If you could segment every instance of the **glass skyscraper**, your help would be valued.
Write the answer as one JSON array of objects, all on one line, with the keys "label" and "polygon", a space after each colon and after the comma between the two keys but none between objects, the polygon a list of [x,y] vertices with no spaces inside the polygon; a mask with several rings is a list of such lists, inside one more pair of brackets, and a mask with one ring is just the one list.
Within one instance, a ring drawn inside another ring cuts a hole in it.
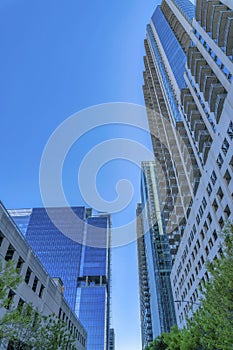
[{"label": "glass skyscraper", "polygon": [[[157,7],[147,28],[144,63],[145,67],[143,89],[155,159],[156,173],[162,211],[172,257],[171,280],[177,323],[179,327],[185,326],[186,320],[198,306],[201,297],[200,286],[208,281],[209,276],[205,266],[206,261],[216,259],[221,253],[221,232],[226,221],[233,219],[233,144],[233,85],[233,5],[231,0],[212,1],[204,0],[196,0],[195,5],[187,0],[162,0],[161,5]],[[146,249],[146,235],[143,240]],[[153,312],[151,308],[151,319],[153,322]],[[149,275],[149,266],[146,266]]]},{"label": "glass skyscraper", "polygon": [[142,333],[142,346],[144,350],[148,343],[163,332],[169,332],[172,326],[176,324],[175,312],[171,287],[170,276],[172,264],[168,236],[166,232],[164,217],[161,207],[160,198],[158,187],[156,169],[154,162],[142,162],[142,173],[141,190],[142,204],[139,204],[137,210],[138,262],[139,272],[140,294],[141,327]]},{"label": "glass skyscraper", "polygon": [[[53,277],[60,277],[64,285],[64,296],[88,332],[87,350],[108,350],[109,322],[109,298],[110,288],[109,284],[110,270],[110,218],[108,214],[93,215],[90,209],[83,207],[74,207],[70,208],[39,208],[15,210],[8,211],[25,236],[30,245],[48,272]],[[68,214],[71,209],[75,215],[73,218]],[[98,241],[98,247],[95,245]]]}]

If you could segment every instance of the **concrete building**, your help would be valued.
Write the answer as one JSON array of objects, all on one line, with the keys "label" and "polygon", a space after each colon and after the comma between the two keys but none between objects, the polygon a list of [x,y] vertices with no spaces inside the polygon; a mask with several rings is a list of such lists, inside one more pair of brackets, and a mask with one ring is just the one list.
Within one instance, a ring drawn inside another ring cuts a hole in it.
[{"label": "concrete building", "polygon": [[51,276],[61,278],[64,284],[64,296],[73,311],[83,324],[88,333],[87,350],[107,350],[109,339],[110,287],[110,217],[106,214],[93,215],[91,209],[83,207],[79,207],[63,208],[56,207],[54,208],[39,208],[10,210],[9,212],[16,223],[24,233],[26,239],[48,272]]},{"label": "concrete building", "polygon": [[[87,334],[85,329],[69,306],[64,297],[62,281],[57,279],[53,280],[49,275],[40,262],[16,225],[4,207],[2,203],[0,203],[0,258],[3,263],[6,261],[12,260],[16,262],[23,280],[16,290],[9,290],[9,295],[11,295],[13,302],[13,307],[17,307],[18,304],[22,305],[24,302],[31,303],[42,314],[46,316],[53,314],[53,313],[65,322],[66,322],[67,326],[76,337],[75,349],[85,350],[87,342]],[[3,307],[0,311],[0,316],[2,316],[6,311]],[[4,350],[3,343],[0,348]]]},{"label": "concrete building", "polygon": [[219,245],[221,241],[220,233],[226,220],[233,220],[233,149],[232,145],[233,131],[233,2],[228,0],[197,0],[195,6],[187,0],[163,0],[156,9],[147,28],[144,82],[144,94],[155,157],[161,206],[164,212],[164,216],[172,257],[171,281],[178,325],[183,328],[186,318],[191,316],[191,306],[195,309],[200,298],[200,287],[209,277],[205,267],[205,261],[215,259],[221,252]]}]

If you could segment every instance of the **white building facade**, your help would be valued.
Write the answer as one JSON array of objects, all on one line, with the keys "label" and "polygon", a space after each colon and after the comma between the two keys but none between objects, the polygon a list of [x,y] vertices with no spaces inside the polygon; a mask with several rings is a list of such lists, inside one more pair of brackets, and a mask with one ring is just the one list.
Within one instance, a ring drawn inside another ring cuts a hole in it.
[{"label": "white building facade", "polygon": [[[144,75],[145,81],[144,92],[151,132],[154,133],[153,124],[158,124],[164,131],[164,120],[169,119],[173,135],[167,138],[167,148],[173,161],[176,153],[183,167],[175,166],[176,170],[173,173],[180,197],[181,215],[183,219],[176,215],[170,221],[177,225],[177,229],[170,234],[170,244],[173,255],[173,264],[171,274],[171,280],[178,326],[183,327],[186,322],[186,318],[191,316],[191,306],[197,308],[201,298],[200,286],[209,278],[205,265],[207,260],[211,261],[222,253],[220,243],[222,239],[221,235],[225,222],[233,220],[233,83],[233,2],[228,0],[197,0],[195,7],[187,0],[163,0],[159,8],[160,16],[173,33],[177,41],[171,50],[167,50],[167,40],[156,26],[158,19],[158,11],[151,23],[150,28],[147,32],[145,65],[146,69]],[[185,63],[176,59],[176,53],[181,47],[185,57]],[[160,152],[160,163],[166,163],[165,156]],[[187,192],[182,191],[183,178],[187,186]],[[174,102],[178,111],[178,117],[174,118]],[[153,116],[153,111],[160,106],[160,113]],[[185,205],[186,192],[190,198],[188,206]],[[186,152],[182,144],[176,134],[180,136],[186,147]],[[179,80],[181,74],[184,80],[181,85]],[[165,107],[169,113],[167,117],[164,112]],[[174,213],[175,202],[170,213]],[[157,159],[159,155],[157,149],[155,155]],[[172,63],[172,57],[178,61]],[[188,149],[189,157],[185,158]],[[174,242],[177,246],[174,251]],[[161,94],[157,96],[160,88]],[[175,152],[170,151],[171,147]]]}]

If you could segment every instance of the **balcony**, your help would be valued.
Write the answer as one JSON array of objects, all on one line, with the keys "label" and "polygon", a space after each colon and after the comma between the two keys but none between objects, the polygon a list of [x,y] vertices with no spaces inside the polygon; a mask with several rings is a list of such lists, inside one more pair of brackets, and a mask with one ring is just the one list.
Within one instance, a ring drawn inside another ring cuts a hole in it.
[{"label": "balcony", "polygon": [[192,110],[190,116],[190,124],[192,132],[194,130],[195,122],[202,120],[201,116],[198,110]]},{"label": "balcony", "polygon": [[213,6],[213,13],[211,17],[212,19],[212,37],[213,39],[217,39],[218,38],[219,24],[219,18],[221,18],[220,13],[222,11],[223,11],[227,10],[227,6],[226,6],[222,4],[216,4],[214,5]]},{"label": "balcony", "polygon": [[226,55],[228,56],[232,56],[233,54],[233,16],[228,18],[226,28],[224,41],[224,45],[226,49]]},{"label": "balcony", "polygon": [[205,76],[204,83],[204,90],[203,88],[205,100],[208,101],[209,97],[210,88],[212,84],[218,83],[218,81],[217,77],[214,74],[210,75]]},{"label": "balcony", "polygon": [[207,32],[211,32],[212,30],[212,21],[214,10],[214,9],[213,5],[218,5],[219,3],[219,1],[217,0],[212,1],[214,0],[210,1],[209,1],[207,5],[206,14],[206,30]]},{"label": "balcony", "polygon": [[199,81],[200,91],[204,92],[204,80],[206,75],[210,76],[212,72],[211,68],[207,65],[205,65],[201,67],[199,77]]},{"label": "balcony", "polygon": [[222,94],[218,95],[216,99],[214,113],[216,117],[217,123],[219,122],[222,112],[226,96],[226,94]]},{"label": "balcony", "polygon": [[187,57],[187,64],[189,69],[191,68],[192,58],[192,57],[194,53],[198,53],[200,54],[197,48],[198,47],[189,47]]},{"label": "balcony", "polygon": [[200,79],[201,67],[206,66],[207,64],[206,60],[203,59],[203,58],[200,58],[196,59],[194,67],[194,72],[195,80],[199,85],[201,80]]},{"label": "balcony", "polygon": [[196,110],[197,108],[195,103],[192,99],[192,101],[189,101],[186,106],[185,112],[186,112],[188,119],[190,115],[192,111],[192,110]]},{"label": "balcony", "polygon": [[202,5],[203,1],[204,0],[196,0],[196,10],[195,17],[196,15],[196,20],[199,21],[201,20],[201,16],[203,4]]},{"label": "balcony", "polygon": [[190,69],[193,76],[195,76],[195,69],[196,63],[198,59],[203,59],[203,58],[200,52],[198,50],[197,52],[193,52],[192,56],[191,57],[191,62]]},{"label": "balcony", "polygon": [[208,154],[210,150],[212,142],[205,142],[203,146],[202,154],[203,158],[203,160],[204,164],[205,164],[207,160]]},{"label": "balcony", "polygon": [[229,11],[230,10],[226,11],[221,11],[220,14],[218,22],[218,46],[221,47],[225,46],[225,44],[224,39],[226,34],[226,30],[228,19],[228,18],[233,17],[233,11]]},{"label": "balcony", "polygon": [[203,152],[203,148],[205,143],[208,142],[210,142],[211,138],[209,134],[208,130],[203,130],[199,132],[198,139],[199,151],[202,152]]},{"label": "balcony", "polygon": [[213,112],[215,111],[215,106],[216,100],[218,95],[224,95],[224,93],[226,98],[226,92],[224,88],[221,83],[214,83],[216,84],[211,84],[209,95],[209,101],[210,111]]},{"label": "balcony", "polygon": [[204,124],[202,119],[198,120],[197,119],[194,123],[193,131],[194,133],[194,137],[196,141],[198,140],[198,136],[200,132],[200,131],[205,129],[205,124]]}]

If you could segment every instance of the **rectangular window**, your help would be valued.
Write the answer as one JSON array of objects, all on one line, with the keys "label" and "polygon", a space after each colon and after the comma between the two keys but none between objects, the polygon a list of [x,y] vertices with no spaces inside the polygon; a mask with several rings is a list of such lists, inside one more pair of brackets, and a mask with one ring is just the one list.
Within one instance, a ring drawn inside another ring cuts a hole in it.
[{"label": "rectangular window", "polygon": [[6,307],[5,305],[6,309],[10,309],[11,304],[12,306],[14,295],[15,297],[15,293],[14,291],[10,289],[9,294],[8,292],[8,297],[7,304]]},{"label": "rectangular window", "polygon": [[218,197],[221,201],[224,195],[222,190],[220,186],[217,192]]},{"label": "rectangular window", "polygon": [[6,261],[12,260],[15,250],[13,246],[10,244],[6,253],[5,258]]},{"label": "rectangular window", "polygon": [[45,288],[43,284],[42,284],[40,288],[39,297],[42,298],[44,290],[44,288]]},{"label": "rectangular window", "polygon": [[0,247],[2,243],[3,242],[4,236],[2,232],[0,230]]},{"label": "rectangular window", "polygon": [[24,260],[20,257],[19,257],[16,268],[19,272],[21,271],[23,263],[24,263]]},{"label": "rectangular window", "polygon": [[28,285],[31,275],[32,272],[30,268],[28,267],[25,277],[25,283],[27,283]]},{"label": "rectangular window", "polygon": [[38,278],[35,276],[32,288],[32,289],[35,293],[38,283]]}]

